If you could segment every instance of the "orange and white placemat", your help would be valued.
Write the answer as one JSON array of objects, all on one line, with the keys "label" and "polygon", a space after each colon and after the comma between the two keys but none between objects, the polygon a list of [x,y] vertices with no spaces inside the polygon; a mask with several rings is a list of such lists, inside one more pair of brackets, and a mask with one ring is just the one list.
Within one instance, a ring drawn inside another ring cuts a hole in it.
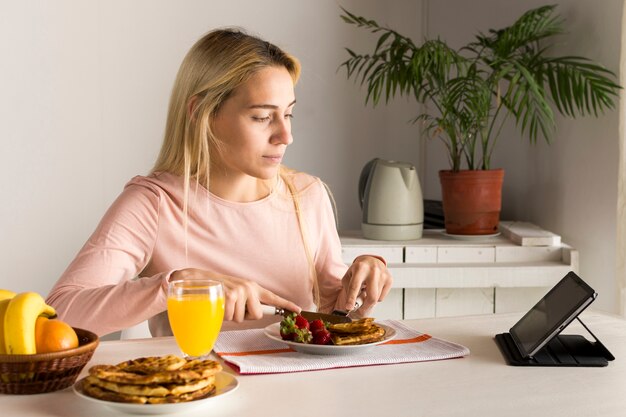
[{"label": "orange and white placemat", "polygon": [[280,373],[318,370],[336,368],[440,360],[462,357],[470,354],[469,349],[462,345],[439,339],[412,329],[398,321],[387,320],[379,322],[396,330],[395,338],[385,343],[372,347],[368,350],[349,355],[314,355],[296,352],[287,345],[267,337],[262,329],[235,330],[222,332],[215,345],[214,350],[223,360],[243,374]]}]

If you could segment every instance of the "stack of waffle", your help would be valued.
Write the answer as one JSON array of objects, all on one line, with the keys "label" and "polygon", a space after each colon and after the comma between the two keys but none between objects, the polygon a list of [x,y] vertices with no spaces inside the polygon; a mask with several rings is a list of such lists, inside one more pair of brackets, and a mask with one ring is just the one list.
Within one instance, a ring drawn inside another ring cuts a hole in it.
[{"label": "stack of waffle", "polygon": [[222,368],[220,364],[212,360],[188,360],[172,355],[141,358],[127,361],[114,365],[97,365],[89,368],[89,375],[83,382],[83,392],[92,397],[108,401],[144,404],[156,404],[184,402],[204,398],[212,395],[216,392],[215,376]]}]

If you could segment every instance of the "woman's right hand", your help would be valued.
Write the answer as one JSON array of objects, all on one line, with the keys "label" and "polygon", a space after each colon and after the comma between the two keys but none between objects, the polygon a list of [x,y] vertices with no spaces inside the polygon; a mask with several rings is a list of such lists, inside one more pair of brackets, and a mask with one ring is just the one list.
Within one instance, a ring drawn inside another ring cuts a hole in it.
[{"label": "woman's right hand", "polygon": [[191,268],[174,271],[170,276],[169,281],[185,279],[210,279],[221,282],[223,285],[225,300],[224,321],[230,321],[241,322],[245,319],[261,319],[263,315],[261,304],[284,308],[291,311],[300,312],[301,308],[289,300],[285,299],[262,287],[255,282],[251,280],[213,273],[203,270]]}]

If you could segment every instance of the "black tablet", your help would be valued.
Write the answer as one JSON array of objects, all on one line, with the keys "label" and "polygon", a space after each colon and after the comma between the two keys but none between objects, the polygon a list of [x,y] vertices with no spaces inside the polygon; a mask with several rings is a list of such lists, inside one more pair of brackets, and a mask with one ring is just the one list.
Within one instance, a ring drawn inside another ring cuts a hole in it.
[{"label": "black tablet", "polygon": [[525,358],[530,358],[563,329],[596,298],[597,293],[579,277],[574,272],[570,272],[560,281],[531,309],[510,329],[510,334],[516,345],[521,355]]}]

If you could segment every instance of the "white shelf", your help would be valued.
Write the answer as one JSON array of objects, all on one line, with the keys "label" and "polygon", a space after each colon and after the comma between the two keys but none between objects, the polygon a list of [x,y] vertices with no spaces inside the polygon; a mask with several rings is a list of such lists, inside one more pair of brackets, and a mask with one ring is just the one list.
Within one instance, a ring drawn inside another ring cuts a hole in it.
[{"label": "white shelf", "polygon": [[394,264],[388,266],[394,278],[394,287],[405,288],[468,288],[491,287],[525,287],[552,286],[569,272],[573,270],[571,265],[558,262],[533,262],[532,264],[526,263],[505,263],[451,264],[446,263],[426,264]]},{"label": "white shelf", "polygon": [[[547,289],[551,287],[570,271],[578,272],[578,251],[561,242],[558,236],[528,223],[502,222],[508,229],[500,235],[477,240],[460,240],[444,235],[442,230],[424,230],[423,239],[406,241],[385,241],[364,239],[360,230],[340,231],[343,259],[348,265],[357,255],[370,254],[383,256],[394,279],[392,296],[376,310],[377,318],[416,318],[448,315],[483,314],[487,312],[501,312],[522,311],[533,305]],[[524,244],[517,244],[512,239]]]}]

